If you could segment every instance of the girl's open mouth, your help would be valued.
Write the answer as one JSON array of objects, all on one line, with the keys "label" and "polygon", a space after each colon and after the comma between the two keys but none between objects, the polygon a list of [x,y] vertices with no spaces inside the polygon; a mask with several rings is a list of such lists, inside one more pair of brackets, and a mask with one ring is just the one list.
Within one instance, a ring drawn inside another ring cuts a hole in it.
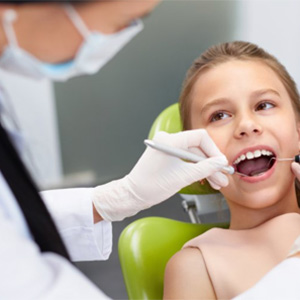
[{"label": "girl's open mouth", "polygon": [[249,151],[241,155],[234,161],[233,165],[236,171],[246,177],[257,177],[262,175],[272,168],[276,160],[276,155],[270,150],[263,149],[261,150]]}]

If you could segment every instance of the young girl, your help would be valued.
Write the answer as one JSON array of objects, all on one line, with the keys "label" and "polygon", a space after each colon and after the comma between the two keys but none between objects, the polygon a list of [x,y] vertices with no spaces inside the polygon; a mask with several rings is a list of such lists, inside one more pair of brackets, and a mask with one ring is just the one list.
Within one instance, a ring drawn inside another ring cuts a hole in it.
[{"label": "young girl", "polygon": [[300,218],[295,185],[295,173],[299,172],[299,165],[286,161],[280,161],[279,158],[291,158],[298,154],[300,147],[300,108],[299,95],[294,82],[286,70],[274,57],[255,45],[244,42],[232,42],[215,46],[209,49],[197,59],[187,73],[180,99],[181,115],[185,129],[205,128],[225,156],[238,173],[229,176],[229,185],[221,190],[227,201],[231,213],[230,228],[226,229],[215,228],[190,241],[171,259],[166,268],[164,298],[191,299],[230,299],[249,289],[273,268],[287,257],[295,239],[300,235]]}]

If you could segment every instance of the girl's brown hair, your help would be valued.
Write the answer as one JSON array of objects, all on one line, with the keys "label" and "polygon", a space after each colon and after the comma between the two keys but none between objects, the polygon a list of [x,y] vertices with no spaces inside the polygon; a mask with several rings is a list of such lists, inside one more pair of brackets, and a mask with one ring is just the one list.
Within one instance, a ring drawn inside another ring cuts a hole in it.
[{"label": "girl's brown hair", "polygon": [[280,79],[285,87],[291,99],[297,118],[300,120],[300,109],[299,94],[296,85],[294,81],[285,68],[275,57],[256,45],[248,42],[238,41],[234,41],[213,46],[200,55],[193,63],[187,72],[182,88],[179,101],[180,108],[180,112],[184,130],[191,129],[190,119],[191,101],[191,96],[194,85],[203,72],[220,64],[233,60],[238,60],[259,61],[264,63],[274,71]]},{"label": "girl's brown hair", "polygon": [[[234,60],[255,61],[259,61],[266,64],[269,67],[275,72],[287,90],[293,106],[297,120],[300,120],[300,108],[299,93],[293,79],[289,74],[286,69],[275,57],[256,45],[248,42],[238,41],[228,42],[213,46],[200,55],[193,63],[187,72],[182,88],[179,101],[181,118],[184,130],[191,129],[191,119],[190,115],[191,107],[191,95],[196,82],[203,72],[216,66],[223,63]],[[296,179],[296,192],[298,201],[298,205],[300,208],[300,184]]]}]

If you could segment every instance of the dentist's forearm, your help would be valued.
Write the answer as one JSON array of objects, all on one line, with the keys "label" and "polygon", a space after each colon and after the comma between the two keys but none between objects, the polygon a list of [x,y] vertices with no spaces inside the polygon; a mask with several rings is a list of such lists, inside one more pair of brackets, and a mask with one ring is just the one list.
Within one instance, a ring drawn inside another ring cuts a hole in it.
[{"label": "dentist's forearm", "polygon": [[93,213],[94,223],[97,223],[103,220],[102,216],[98,213],[93,203]]}]

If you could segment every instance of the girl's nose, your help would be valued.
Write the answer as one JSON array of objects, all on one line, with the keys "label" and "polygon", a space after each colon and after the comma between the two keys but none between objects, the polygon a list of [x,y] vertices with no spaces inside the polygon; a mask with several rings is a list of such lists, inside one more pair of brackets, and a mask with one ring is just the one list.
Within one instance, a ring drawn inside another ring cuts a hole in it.
[{"label": "girl's nose", "polygon": [[253,135],[258,135],[262,133],[262,127],[258,121],[254,116],[247,116],[243,115],[245,116],[241,116],[240,120],[239,120],[235,130],[235,137],[238,138],[249,137]]}]

